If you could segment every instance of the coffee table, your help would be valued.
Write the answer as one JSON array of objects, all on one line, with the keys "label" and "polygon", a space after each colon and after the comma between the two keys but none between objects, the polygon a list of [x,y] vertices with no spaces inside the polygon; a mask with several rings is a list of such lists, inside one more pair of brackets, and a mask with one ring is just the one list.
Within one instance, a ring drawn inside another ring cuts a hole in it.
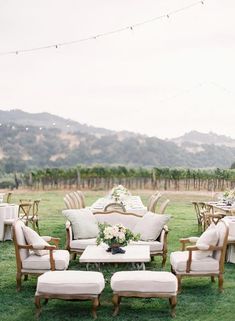
[{"label": "coffee table", "polygon": [[138,269],[142,269],[145,270],[145,262],[149,262],[151,260],[150,253],[150,247],[147,245],[129,245],[123,248],[126,252],[123,254],[113,254],[106,251],[107,247],[103,245],[88,245],[82,254],[79,259],[80,263],[86,263],[87,271],[90,263],[96,264],[96,267],[100,268],[100,263],[132,263],[132,265]]}]

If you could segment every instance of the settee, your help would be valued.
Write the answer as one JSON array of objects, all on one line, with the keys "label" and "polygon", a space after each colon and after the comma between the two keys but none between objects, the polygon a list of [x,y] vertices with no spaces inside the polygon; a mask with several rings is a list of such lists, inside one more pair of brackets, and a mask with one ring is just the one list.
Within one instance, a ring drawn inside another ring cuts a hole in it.
[{"label": "settee", "polygon": [[[154,213],[148,212],[144,216],[140,216],[134,213],[124,212],[113,210],[105,212],[90,212],[86,209],[80,210],[63,210],[63,215],[67,218],[66,225],[66,248],[76,259],[76,254],[82,254],[87,245],[96,245],[96,231],[88,231],[88,235],[84,230],[90,227],[95,221],[98,229],[98,223],[107,223],[111,225],[118,224],[122,224],[131,230],[135,233],[140,232],[141,237],[139,241],[133,241],[129,244],[149,245],[151,258],[155,256],[162,256],[162,266],[165,266],[167,255],[167,241],[168,227],[164,224],[171,218],[167,215],[159,215]],[[84,228],[77,229],[77,220],[83,220]],[[92,218],[92,224],[89,223]]]}]

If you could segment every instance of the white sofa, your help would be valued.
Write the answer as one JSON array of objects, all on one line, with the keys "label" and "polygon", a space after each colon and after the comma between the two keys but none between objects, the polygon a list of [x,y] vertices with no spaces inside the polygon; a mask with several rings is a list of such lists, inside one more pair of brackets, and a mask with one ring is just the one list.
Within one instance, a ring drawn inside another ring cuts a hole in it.
[{"label": "white sofa", "polygon": [[[95,212],[93,213],[98,223],[103,223],[105,222],[112,225],[120,223],[126,227],[133,231],[134,227],[143,217],[133,213],[124,212],[120,212],[116,210],[105,212]],[[131,242],[132,244],[149,245],[150,247],[150,253],[151,257],[158,256],[162,256],[162,266],[165,266],[167,255],[167,239],[168,229],[165,224],[163,228],[162,228],[159,236],[156,240]],[[72,225],[69,220],[66,223],[66,248],[70,253],[74,254],[74,259],[76,256],[76,254],[81,254],[88,245],[96,245],[96,238],[80,238],[74,239],[73,234]],[[68,210],[64,210],[62,214],[66,216]]]}]

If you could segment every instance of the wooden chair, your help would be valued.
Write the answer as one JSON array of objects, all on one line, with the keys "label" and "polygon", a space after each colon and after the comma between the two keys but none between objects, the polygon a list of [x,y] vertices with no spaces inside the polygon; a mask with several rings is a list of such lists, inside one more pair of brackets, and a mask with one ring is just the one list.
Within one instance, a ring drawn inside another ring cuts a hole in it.
[{"label": "wooden chair", "polygon": [[164,214],[167,207],[170,201],[168,198],[167,200],[166,200],[160,204],[160,207],[158,213],[160,214]]},{"label": "wooden chair", "polygon": [[204,231],[206,227],[205,222],[205,214],[207,210],[206,207],[205,203],[203,202],[192,201],[196,215],[198,225],[198,229],[200,232],[203,228]]},{"label": "wooden chair", "polygon": [[[180,292],[181,286],[181,279],[186,276],[193,277],[206,277],[210,276],[212,282],[214,282],[214,278],[218,277],[219,290],[223,292],[223,282],[224,264],[227,245],[229,229],[228,230],[228,225],[224,220],[220,220],[214,228],[216,229],[219,236],[218,242],[216,246],[197,246],[195,245],[198,239],[194,237],[188,238],[180,239],[182,246],[182,251],[172,252],[170,257],[171,265],[171,270],[176,276],[178,280],[178,288]],[[207,256],[201,259],[194,259],[193,252],[198,251],[208,251],[212,251],[212,256]],[[193,243],[194,245],[189,246],[185,247],[187,243]]]},{"label": "wooden chair", "polygon": [[8,192],[6,196],[6,203],[11,203],[12,194],[14,194],[12,192]]},{"label": "wooden chair", "polygon": [[55,245],[44,246],[43,249],[49,251],[49,254],[41,256],[36,255],[32,251],[40,249],[35,245],[27,244],[24,233],[23,228],[25,225],[19,218],[13,225],[13,239],[15,248],[16,260],[17,271],[16,275],[17,291],[21,290],[21,280],[24,274],[26,281],[29,275],[40,275],[47,271],[52,270],[65,270],[68,268],[69,260],[69,255],[68,251],[64,250],[57,250],[60,239],[47,236],[41,238],[48,242],[53,242]]},{"label": "wooden chair", "polygon": [[157,192],[158,193],[153,194],[148,201],[147,206],[147,211],[155,212],[157,204],[161,196],[162,196],[161,193]]},{"label": "wooden chair", "polygon": [[64,203],[65,203],[67,209],[77,209],[84,208],[85,206],[85,202],[83,193],[81,191],[77,191],[75,192],[71,192],[65,195],[64,199]]},{"label": "wooden chair", "polygon": [[19,206],[19,218],[24,222],[27,227],[29,223],[30,223],[35,231],[37,230],[37,231],[40,235],[39,224],[39,213],[38,215],[40,199],[37,200],[32,201],[30,200],[20,200],[21,202]]}]

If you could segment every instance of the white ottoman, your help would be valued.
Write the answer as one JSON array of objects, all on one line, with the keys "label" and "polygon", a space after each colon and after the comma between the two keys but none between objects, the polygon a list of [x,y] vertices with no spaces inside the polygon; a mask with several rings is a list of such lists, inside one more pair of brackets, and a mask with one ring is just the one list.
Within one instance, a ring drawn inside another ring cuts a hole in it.
[{"label": "white ottoman", "polygon": [[40,298],[45,298],[47,303],[49,299],[78,300],[91,300],[93,304],[92,313],[93,317],[97,318],[96,310],[99,305],[99,297],[104,288],[105,284],[104,278],[102,273],[98,272],[80,271],[50,271],[45,273],[38,278],[37,287],[35,295],[36,315],[39,316],[41,311]]},{"label": "white ottoman", "polygon": [[175,308],[177,301],[177,279],[175,275],[169,272],[153,271],[125,271],[121,272],[118,272],[113,275],[111,279],[111,287],[113,291],[113,297],[114,311],[113,315],[116,316],[119,312],[121,297],[141,297],[139,298],[156,297],[169,298],[171,306],[171,314],[174,318],[175,314]]}]

